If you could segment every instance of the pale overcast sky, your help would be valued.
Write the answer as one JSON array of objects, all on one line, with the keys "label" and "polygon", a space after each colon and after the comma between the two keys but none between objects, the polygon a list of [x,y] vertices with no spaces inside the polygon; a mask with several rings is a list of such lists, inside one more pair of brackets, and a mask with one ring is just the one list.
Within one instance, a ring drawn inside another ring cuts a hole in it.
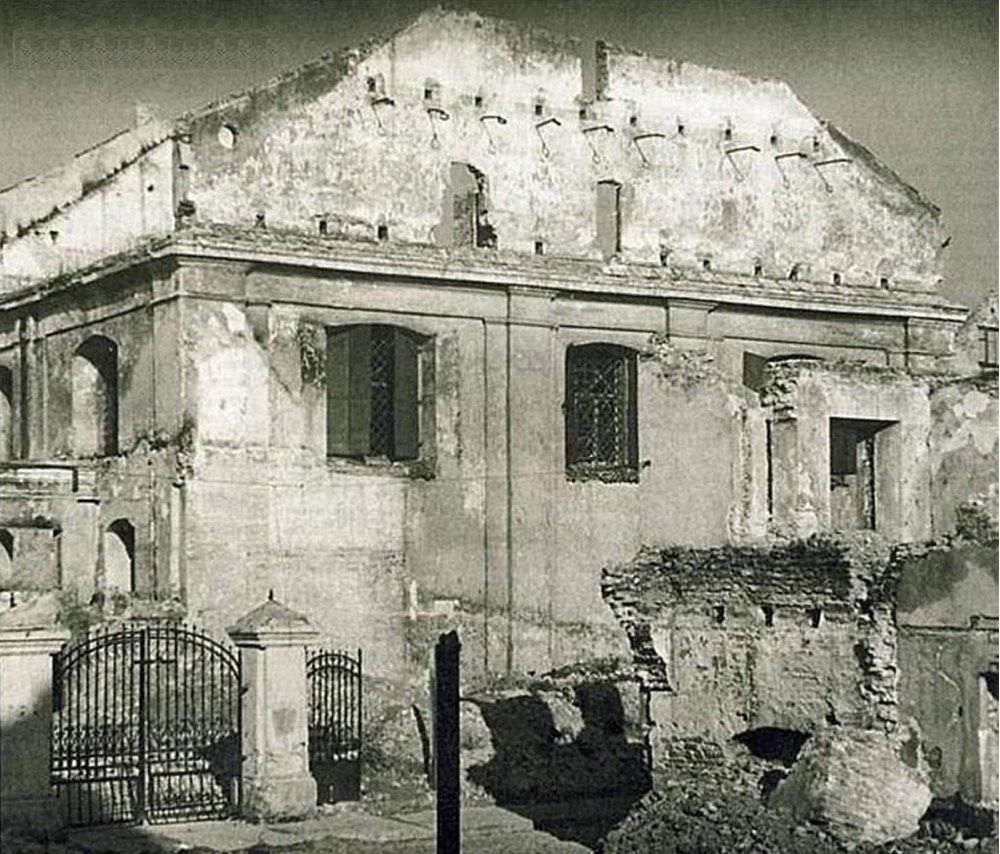
[{"label": "pale overcast sky", "polygon": [[[997,0],[588,0],[471,0],[457,5],[586,38],[599,38],[649,53],[786,80],[809,107],[859,141],[940,208],[952,239],[948,249],[945,294],[968,304],[997,288],[997,102]],[[45,170],[132,123],[136,101],[153,102],[169,117],[261,82],[283,70],[397,28],[431,4],[425,0],[0,0],[0,188]]]}]

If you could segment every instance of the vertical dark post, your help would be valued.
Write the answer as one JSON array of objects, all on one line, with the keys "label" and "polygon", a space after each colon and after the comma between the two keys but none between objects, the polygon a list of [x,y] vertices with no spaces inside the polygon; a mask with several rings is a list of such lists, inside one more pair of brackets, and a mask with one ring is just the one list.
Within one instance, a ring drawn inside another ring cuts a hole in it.
[{"label": "vertical dark post", "polygon": [[456,631],[440,635],[435,648],[435,694],[434,735],[437,818],[437,854],[459,854],[461,846],[460,829],[459,708],[459,654],[461,646]]},{"label": "vertical dark post", "polygon": [[141,823],[146,819],[147,750],[148,742],[147,718],[149,711],[148,705],[149,699],[147,663],[149,658],[149,646],[148,629],[144,627],[139,631],[139,663],[138,722],[138,770],[135,822]]}]

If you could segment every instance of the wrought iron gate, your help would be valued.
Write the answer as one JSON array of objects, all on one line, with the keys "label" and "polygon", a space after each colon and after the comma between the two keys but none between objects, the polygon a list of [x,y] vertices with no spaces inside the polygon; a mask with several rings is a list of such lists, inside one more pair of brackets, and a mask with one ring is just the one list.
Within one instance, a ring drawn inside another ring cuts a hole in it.
[{"label": "wrought iron gate", "polygon": [[319,804],[360,799],[362,712],[361,649],[354,658],[347,651],[316,649],[307,651],[306,666],[309,697],[309,752],[310,770],[317,782]]},{"label": "wrought iron gate", "polygon": [[204,633],[177,623],[133,624],[97,630],[84,639],[69,645],[53,657],[53,715],[51,780],[63,804],[69,825],[90,825],[117,822],[166,822],[227,817],[237,811],[240,795],[240,664],[238,654]]}]

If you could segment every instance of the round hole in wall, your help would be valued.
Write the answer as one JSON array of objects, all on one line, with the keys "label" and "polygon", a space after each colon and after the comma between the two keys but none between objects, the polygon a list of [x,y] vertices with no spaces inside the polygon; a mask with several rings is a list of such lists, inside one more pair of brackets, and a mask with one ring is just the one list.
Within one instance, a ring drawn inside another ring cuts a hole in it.
[{"label": "round hole in wall", "polygon": [[234,126],[229,124],[224,124],[219,129],[217,136],[219,144],[224,148],[230,150],[235,147],[237,138],[237,132]]}]

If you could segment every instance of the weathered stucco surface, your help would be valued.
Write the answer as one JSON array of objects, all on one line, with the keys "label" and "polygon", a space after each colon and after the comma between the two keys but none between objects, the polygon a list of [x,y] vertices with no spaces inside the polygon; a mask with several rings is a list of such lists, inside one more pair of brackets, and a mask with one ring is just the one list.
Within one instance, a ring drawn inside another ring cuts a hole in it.
[{"label": "weathered stucco surface", "polygon": [[1000,441],[1000,426],[998,420],[997,378],[995,373],[988,377],[944,384],[934,389],[931,398],[931,433],[929,439],[931,466],[932,525],[935,535],[955,531],[963,507],[975,508],[996,527],[998,519],[998,445]]},{"label": "weathered stucco surface", "polygon": [[[65,613],[88,619],[167,608],[218,631],[273,591],[337,645],[364,646],[367,673],[413,689],[424,678],[430,641],[445,628],[461,629],[466,673],[541,672],[586,658],[638,658],[660,690],[652,698],[657,756],[680,764],[713,761],[734,734],[757,727],[895,726],[899,713],[895,667],[939,653],[957,662],[981,636],[959,631],[949,643],[907,633],[897,662],[893,596],[875,582],[886,562],[827,538],[843,517],[832,507],[831,420],[869,423],[874,431],[874,534],[893,542],[996,529],[997,382],[969,374],[953,343],[967,312],[935,294],[941,239],[937,210],[855,143],[811,115],[785,85],[521,30],[474,14],[431,11],[388,40],[311,65],[170,123],[144,120],[59,170],[0,193],[0,445],[0,527],[12,534],[12,559],[0,562],[3,586],[16,592],[60,590]],[[392,325],[420,339],[419,459],[401,461],[328,455],[327,331],[353,325]],[[581,344],[610,344],[635,353],[636,469],[616,481],[577,478],[566,463],[567,352]],[[73,362],[93,335],[113,346],[114,434],[102,452],[82,451]],[[453,247],[456,175],[478,188],[490,229],[476,246]],[[134,528],[134,590],[112,590],[105,535],[121,519]],[[928,737],[965,757],[971,734],[957,738],[915,680],[906,703],[933,722]],[[619,183],[620,252],[598,243],[599,181]],[[637,574],[621,576],[609,609],[601,570],[624,565],[645,547]],[[666,598],[634,599],[647,573],[668,584]],[[973,773],[951,757],[941,764],[942,788]]]},{"label": "weathered stucco surface", "polygon": [[996,729],[998,649],[997,550],[995,544],[968,544],[948,549],[915,549],[902,566],[896,609],[899,632],[899,680],[900,714],[920,721],[923,750],[928,759],[931,783],[935,794],[950,795],[959,792],[967,802],[996,805],[997,752]]},{"label": "weathered stucco surface", "polygon": [[891,602],[882,598],[878,584],[886,549],[862,536],[854,545],[820,539],[769,547],[645,550],[631,563],[605,571],[602,588],[608,604],[633,641],[633,651],[652,691],[650,709],[654,763],[682,768],[719,762],[734,736],[749,730],[777,728],[810,732],[832,723],[891,730],[895,725],[895,636]]}]

